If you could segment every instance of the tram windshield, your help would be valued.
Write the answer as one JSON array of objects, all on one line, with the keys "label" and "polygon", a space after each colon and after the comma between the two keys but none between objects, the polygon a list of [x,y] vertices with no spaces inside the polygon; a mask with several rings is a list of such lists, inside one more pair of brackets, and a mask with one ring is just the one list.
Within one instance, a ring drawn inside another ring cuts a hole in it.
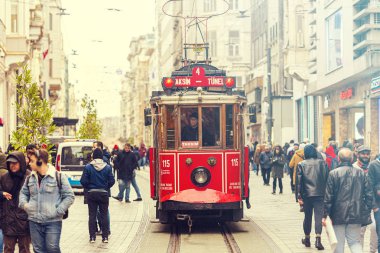
[{"label": "tram windshield", "polygon": [[[201,146],[206,147],[210,147],[221,146],[220,129],[221,124],[220,119],[220,107],[216,106],[210,106],[208,107],[201,107],[199,112],[198,107],[185,107],[181,108],[180,112],[181,146],[183,148],[197,148]],[[200,141],[200,136],[202,136],[202,141]]]}]

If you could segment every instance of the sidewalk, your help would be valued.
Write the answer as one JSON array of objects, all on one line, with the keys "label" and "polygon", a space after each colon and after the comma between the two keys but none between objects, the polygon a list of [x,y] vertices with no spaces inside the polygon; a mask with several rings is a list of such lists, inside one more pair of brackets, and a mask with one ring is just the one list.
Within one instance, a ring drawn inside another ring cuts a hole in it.
[{"label": "sidewalk", "polygon": [[[331,252],[325,230],[322,234],[322,243],[325,247],[325,251],[318,251],[314,246],[315,239],[314,226],[312,230],[311,236],[312,248],[307,248],[301,244],[301,239],[303,236],[303,223],[304,213],[299,212],[299,205],[295,201],[294,194],[291,193],[289,176],[285,174],[285,178],[283,179],[284,193],[280,195],[277,187],[277,195],[272,195],[272,177],[270,182],[271,186],[264,186],[260,172],[258,177],[251,171],[250,178],[250,182],[251,202],[252,208],[248,210],[245,210],[245,215],[255,222],[277,245],[281,249],[281,253],[288,253]],[[369,237],[370,233],[368,227],[365,235],[364,250],[363,252],[369,252]],[[350,252],[347,246],[345,252]],[[314,222],[314,215],[313,217],[313,224]]]},{"label": "sidewalk", "polygon": [[[88,207],[83,202],[83,196],[76,195],[74,204],[69,208],[69,218],[63,221],[63,228],[61,240],[61,248],[62,252],[76,252],[80,253],[93,252],[111,252],[116,253],[127,252],[130,247],[134,245],[135,236],[139,233],[140,225],[144,223],[146,206],[145,202],[132,202],[130,203],[120,202],[110,197],[111,235],[109,239],[109,243],[105,244],[101,242],[101,236],[97,236],[95,244],[89,244],[88,223]],[[112,194],[116,194],[118,192],[117,183],[112,189]],[[131,192],[131,199],[135,199],[135,193],[132,187]],[[138,186],[143,187],[143,182]]]}]

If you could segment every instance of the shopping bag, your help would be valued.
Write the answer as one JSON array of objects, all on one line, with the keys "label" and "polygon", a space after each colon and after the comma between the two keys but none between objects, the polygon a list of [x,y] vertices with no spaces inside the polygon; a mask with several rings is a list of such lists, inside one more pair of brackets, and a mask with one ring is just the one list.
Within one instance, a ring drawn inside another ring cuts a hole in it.
[{"label": "shopping bag", "polygon": [[326,227],[325,225],[327,235],[332,252],[334,252],[337,245],[337,240],[333,226],[330,218],[328,216],[326,219]]}]

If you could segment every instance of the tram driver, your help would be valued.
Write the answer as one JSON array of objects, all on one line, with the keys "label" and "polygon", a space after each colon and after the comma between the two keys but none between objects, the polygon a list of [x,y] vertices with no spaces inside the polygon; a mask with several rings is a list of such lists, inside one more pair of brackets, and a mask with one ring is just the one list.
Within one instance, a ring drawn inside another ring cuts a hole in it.
[{"label": "tram driver", "polygon": [[[183,127],[181,133],[181,141],[198,141],[198,114],[196,113],[192,113],[189,118],[190,118],[190,124]],[[202,128],[202,140],[203,146],[214,146],[215,144],[215,138],[203,125]]]}]

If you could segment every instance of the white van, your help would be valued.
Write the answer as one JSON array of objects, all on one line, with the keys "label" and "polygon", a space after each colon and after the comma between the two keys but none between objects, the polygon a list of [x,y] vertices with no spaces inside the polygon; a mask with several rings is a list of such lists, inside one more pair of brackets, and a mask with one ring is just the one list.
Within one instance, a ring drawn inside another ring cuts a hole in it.
[{"label": "white van", "polygon": [[67,175],[69,182],[73,189],[84,189],[80,183],[80,179],[85,165],[91,161],[91,157],[93,145],[94,140],[84,140],[78,139],[76,140],[65,140],[65,142],[60,143],[58,147],[56,161],[56,169]]}]

